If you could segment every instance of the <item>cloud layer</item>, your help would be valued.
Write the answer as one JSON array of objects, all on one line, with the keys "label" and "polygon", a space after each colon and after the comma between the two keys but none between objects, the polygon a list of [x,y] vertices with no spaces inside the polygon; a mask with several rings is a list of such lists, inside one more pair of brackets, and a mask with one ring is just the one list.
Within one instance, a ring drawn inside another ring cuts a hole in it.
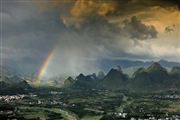
[{"label": "cloud layer", "polygon": [[75,75],[81,72],[86,73],[94,72],[99,70],[99,62],[108,59],[132,59],[151,60],[166,59],[175,61],[179,60],[180,51],[179,46],[179,34],[180,24],[178,19],[179,11],[179,5],[177,1],[163,0],[124,0],[120,1],[116,0],[69,0],[65,1],[61,0],[43,0],[23,2],[4,0],[3,2],[3,7],[1,11],[3,26],[3,32],[2,36],[3,40],[1,44],[3,64],[14,66],[23,71],[32,72],[37,72],[43,61],[46,57],[48,52],[54,47],[58,48],[47,69],[47,75],[53,76],[56,75]]}]

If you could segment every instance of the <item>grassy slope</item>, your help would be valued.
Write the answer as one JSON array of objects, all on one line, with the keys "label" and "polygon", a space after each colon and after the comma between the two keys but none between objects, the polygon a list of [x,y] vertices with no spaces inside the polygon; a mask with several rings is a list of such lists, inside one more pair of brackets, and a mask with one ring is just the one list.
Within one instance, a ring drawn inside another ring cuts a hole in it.
[{"label": "grassy slope", "polygon": [[30,111],[31,115],[29,116],[30,115],[26,115],[24,116],[29,118],[36,117],[40,117],[42,119],[46,118],[45,117],[45,115],[43,111],[46,110],[52,112],[58,113],[62,115],[63,118],[65,118],[65,120],[78,120],[77,116],[70,112],[62,110],[63,109],[54,108],[50,108],[38,107],[20,107],[20,110],[23,111],[27,109],[28,108]]}]

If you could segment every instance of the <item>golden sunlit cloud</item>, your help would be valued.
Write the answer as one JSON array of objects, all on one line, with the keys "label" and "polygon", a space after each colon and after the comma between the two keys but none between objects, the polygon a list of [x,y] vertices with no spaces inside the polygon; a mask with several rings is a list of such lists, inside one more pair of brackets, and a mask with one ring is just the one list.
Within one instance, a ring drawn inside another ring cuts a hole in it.
[{"label": "golden sunlit cloud", "polygon": [[[176,9],[167,9],[160,7],[152,7],[149,11],[148,13],[149,17],[150,18],[146,18],[142,21],[146,24],[149,25],[154,25],[157,29],[160,32],[164,32],[165,28],[168,26],[179,26],[180,24],[180,11]],[[140,16],[141,18],[141,15]]]},{"label": "golden sunlit cloud", "polygon": [[[145,49],[148,45],[152,49],[151,52],[155,50],[159,51],[159,56],[162,52],[162,55],[166,54],[162,51],[166,48],[172,48],[167,45],[163,45],[164,47],[163,49],[159,48],[162,46],[157,43],[165,41],[169,43],[172,43],[175,48],[171,49],[171,54],[177,47],[178,41],[178,31],[180,28],[180,12],[178,7],[179,6],[173,3],[175,2],[156,0],[158,1],[153,1],[129,0],[125,1],[113,0],[45,0],[35,2],[41,8],[45,10],[49,9],[53,9],[59,15],[57,19],[59,19],[65,26],[70,28],[72,27],[81,30],[87,29],[91,32],[95,32],[100,36],[101,33],[106,33],[106,35],[119,35],[125,37],[128,39],[136,39],[137,41],[141,40],[154,39],[151,44],[148,40],[146,47],[141,49]],[[164,37],[166,31],[170,31],[173,36],[167,35],[169,36]],[[171,39],[171,41],[165,40],[165,38]],[[125,25],[125,20],[129,24]],[[122,42],[124,40],[118,39],[118,40]],[[117,32],[115,34],[110,31]],[[142,42],[138,43],[142,45]],[[177,55],[177,49],[175,53]],[[137,50],[137,55],[139,52]],[[158,44],[157,46],[154,44]]]},{"label": "golden sunlit cloud", "polygon": [[137,16],[139,18],[147,25],[152,25],[156,27],[159,32],[163,32],[166,26],[174,25],[178,25],[180,20],[180,12],[178,6],[174,4],[169,5],[169,3],[165,3],[164,1],[152,1],[154,2],[135,0],[122,1],[114,0],[40,0],[36,1],[34,0],[34,3],[40,8],[45,10],[53,7],[54,8],[58,7],[67,6],[68,7],[64,8],[66,12],[65,14],[60,14],[59,17],[63,22],[66,26],[73,26],[77,28],[81,28],[80,27],[85,21],[86,23],[86,18],[93,15],[97,15],[102,17],[108,21],[108,22],[116,24],[120,26],[123,20],[125,19],[129,19],[133,16]]},{"label": "golden sunlit cloud", "polygon": [[69,15],[65,16],[61,16],[61,17],[63,20],[64,24],[68,26],[71,25],[75,25],[75,27],[80,27],[81,23],[84,22],[84,18],[88,16],[91,16],[93,14],[99,15],[100,16],[105,17],[107,14],[112,13],[116,10],[116,6],[115,2],[111,1],[99,1],[101,0],[97,1],[93,0],[89,1],[85,0],[77,0],[69,11]]}]

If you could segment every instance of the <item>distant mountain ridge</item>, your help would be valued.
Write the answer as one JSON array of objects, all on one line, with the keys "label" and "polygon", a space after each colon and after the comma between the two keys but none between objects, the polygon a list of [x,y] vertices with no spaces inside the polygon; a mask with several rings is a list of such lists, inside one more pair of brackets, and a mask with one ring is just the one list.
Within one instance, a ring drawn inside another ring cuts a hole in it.
[{"label": "distant mountain ridge", "polygon": [[101,83],[103,87],[112,89],[113,88],[126,89],[127,85],[126,87],[128,80],[128,76],[122,72],[121,68],[118,66],[118,68],[114,68],[109,71],[106,76],[102,79]]},{"label": "distant mountain ridge", "polygon": [[[118,66],[118,65],[122,67],[122,68],[135,67],[145,67],[149,66],[155,62],[156,61],[146,61],[134,60],[136,61],[132,60],[104,60],[99,63],[101,63],[100,65],[101,69],[106,71],[113,67]],[[180,67],[180,62],[175,62],[164,60],[160,60],[156,62],[159,63],[161,66],[166,67]]]},{"label": "distant mountain ridge", "polygon": [[180,89],[180,67],[173,67],[171,71],[169,72],[157,62],[155,62],[145,69],[146,68],[141,67],[136,71],[134,73],[130,78],[127,74],[123,73],[122,69],[119,66],[115,68],[112,68],[104,77],[100,79],[94,74],[85,76],[86,75],[81,74],[78,76],[76,78],[72,83],[71,88],[79,89],[83,88],[84,89],[102,89],[119,90],[123,90],[138,91],[142,92],[153,91],[160,91],[172,89]]},{"label": "distant mountain ridge", "polygon": [[18,72],[16,72],[18,71],[13,68],[8,66],[0,66],[0,71],[1,75],[8,76],[6,77],[16,76],[20,76],[20,73]]},{"label": "distant mountain ridge", "polygon": [[1,69],[2,73],[0,75],[0,94],[15,94],[24,93],[31,89],[31,87],[27,82],[27,81],[21,78],[20,74],[19,74],[15,71],[12,69],[8,67],[2,67],[1,65]]},{"label": "distant mountain ridge", "polygon": [[64,82],[63,88],[64,86],[64,88],[69,87],[73,85],[75,81],[72,77],[68,77]]},{"label": "distant mountain ridge", "polygon": [[18,94],[30,92],[28,91],[32,89],[32,87],[24,80],[19,82],[13,83],[9,83],[5,81],[0,81],[0,95],[7,94]]},{"label": "distant mountain ridge", "polygon": [[86,76],[83,74],[78,75],[75,79],[75,81],[73,85],[72,86],[73,88],[77,88],[80,89],[78,88],[84,89],[88,88],[89,89],[94,88],[98,88],[99,83],[99,79],[97,78],[96,74],[91,74]]},{"label": "distant mountain ridge", "polygon": [[[164,61],[160,61],[158,62],[154,62],[148,66],[144,67],[139,66],[139,67],[135,72],[134,71],[132,76],[128,76],[123,70],[125,68],[118,66],[114,67],[110,69],[110,71],[105,74],[101,71],[96,75],[95,73],[87,75],[81,74],[80,74],[75,78],[70,77],[65,80],[64,83],[63,87],[64,89],[68,88],[77,89],[102,89],[117,90],[121,90],[142,91],[152,91],[167,90],[172,88],[175,89],[179,89],[180,91],[180,67],[178,66],[172,67],[172,69],[167,71],[168,70],[161,65],[163,63],[167,63]],[[2,93],[6,93],[3,91],[16,92],[21,92],[19,93],[26,91],[27,89],[31,89],[31,87],[24,78],[15,73],[15,74],[6,68],[5,73],[0,75],[0,92]]]},{"label": "distant mountain ridge", "polygon": [[170,88],[170,82],[174,82],[172,81],[170,81],[170,76],[165,68],[164,68],[158,63],[154,63],[147,68],[148,69],[141,68],[139,69],[134,73],[129,85],[131,86],[129,88],[133,90],[140,91],[143,89],[145,91],[150,90],[154,91],[152,90],[162,90],[168,88]]}]

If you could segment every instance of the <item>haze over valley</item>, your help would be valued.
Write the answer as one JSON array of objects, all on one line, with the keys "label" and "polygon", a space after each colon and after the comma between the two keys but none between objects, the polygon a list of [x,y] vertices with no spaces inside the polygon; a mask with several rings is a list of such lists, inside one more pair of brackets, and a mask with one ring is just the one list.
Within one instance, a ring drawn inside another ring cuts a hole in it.
[{"label": "haze over valley", "polygon": [[180,18],[180,5],[178,0],[0,0],[0,22],[1,26],[0,57],[0,120],[100,120],[166,120],[180,120]]}]

